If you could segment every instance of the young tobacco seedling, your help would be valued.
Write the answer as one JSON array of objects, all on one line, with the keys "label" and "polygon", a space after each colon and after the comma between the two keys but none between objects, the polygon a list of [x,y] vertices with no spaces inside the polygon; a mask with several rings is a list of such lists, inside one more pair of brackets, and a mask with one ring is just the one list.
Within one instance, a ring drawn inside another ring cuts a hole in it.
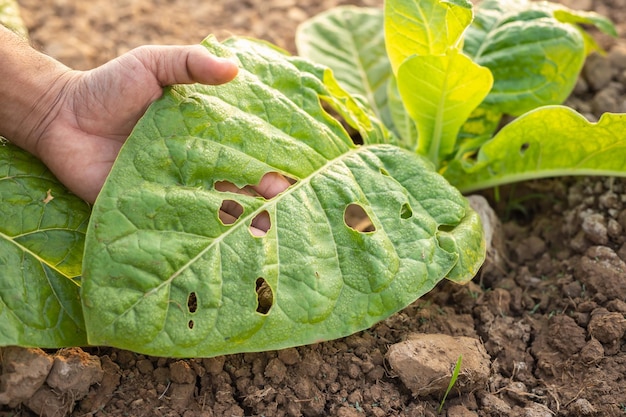
[{"label": "young tobacco seedling", "polygon": [[[487,0],[480,3],[474,16],[472,4],[465,0],[386,0],[384,10],[341,7],[328,11],[301,25],[297,35],[297,45],[301,54],[330,67],[342,86],[371,105],[376,114],[395,134],[399,145],[427,157],[450,182],[463,192],[529,179],[565,175],[626,175],[624,160],[626,115],[605,113],[598,123],[591,123],[570,108],[559,106],[571,92],[588,53],[599,48],[579,24],[592,25],[613,36],[617,34],[609,20],[592,12],[574,11],[556,4],[523,0]],[[504,114],[518,117],[497,133],[495,133]]]}]

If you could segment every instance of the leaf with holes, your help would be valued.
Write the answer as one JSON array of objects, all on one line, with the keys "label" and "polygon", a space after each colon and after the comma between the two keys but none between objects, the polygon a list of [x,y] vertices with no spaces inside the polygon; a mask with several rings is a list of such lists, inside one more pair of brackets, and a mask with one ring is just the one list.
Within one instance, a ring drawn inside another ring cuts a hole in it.
[{"label": "leaf with holes", "polygon": [[593,175],[624,176],[626,169],[624,158],[626,151],[626,140],[624,133],[626,126],[626,115],[605,113],[597,123],[592,123],[570,108],[559,106],[547,106],[525,114],[503,128],[496,136],[481,147],[474,161],[457,160],[450,164],[444,174],[463,191],[468,192],[478,189],[531,179],[569,175]]},{"label": "leaf with holes", "polygon": [[391,67],[385,49],[382,10],[375,8],[362,8],[351,6],[341,6],[326,11],[300,25],[296,34],[296,42],[299,54],[317,62],[323,63],[332,68],[339,83],[353,96],[360,96],[368,102],[378,117],[387,125],[391,125],[391,116],[387,101],[388,82],[392,77]]},{"label": "leaf with holes", "polygon": [[[386,111],[377,113],[386,126],[398,136],[399,145],[427,156],[441,169],[453,160],[470,157],[494,135],[504,114],[517,116],[540,106],[562,103],[571,92],[588,53],[599,48],[587,30],[592,27],[616,37],[616,29],[609,20],[593,12],[571,10],[561,4],[523,0],[482,0],[473,11],[472,3],[466,0],[386,0],[384,10],[336,7],[302,23],[297,44],[300,54],[332,68],[337,78],[347,90],[366,98],[377,109],[384,102]],[[384,90],[371,80],[384,80],[388,87]],[[485,83],[486,74],[490,72],[494,83]],[[375,33],[374,28],[382,28],[384,35]],[[456,50],[466,55],[457,54],[454,60],[450,59]],[[471,77],[481,74],[481,79]],[[400,98],[398,89],[404,92]]]},{"label": "leaf with holes", "polygon": [[[297,57],[290,57],[264,43],[234,38],[221,45],[209,37],[204,43],[215,55],[236,57],[242,70],[234,81],[223,86],[180,86],[171,89],[149,109],[126,143],[94,207],[87,237],[82,294],[90,344],[112,345],[153,355],[180,356],[209,356],[237,352],[275,349],[345,336],[369,326],[408,305],[445,277],[465,282],[475,274],[485,255],[480,222],[461,194],[443,180],[422,157],[387,143],[387,131],[340,88],[329,70]],[[266,176],[277,173],[291,179],[291,186],[273,198],[263,198],[250,190]],[[356,145],[341,124],[325,110],[329,107],[359,132],[363,145]]]},{"label": "leaf with holes", "polygon": [[13,145],[6,143],[0,138],[0,216],[3,220],[0,225],[0,346],[13,345],[51,348],[87,344],[79,296],[79,287],[84,238],[90,211],[89,206],[64,188],[38,159]]}]

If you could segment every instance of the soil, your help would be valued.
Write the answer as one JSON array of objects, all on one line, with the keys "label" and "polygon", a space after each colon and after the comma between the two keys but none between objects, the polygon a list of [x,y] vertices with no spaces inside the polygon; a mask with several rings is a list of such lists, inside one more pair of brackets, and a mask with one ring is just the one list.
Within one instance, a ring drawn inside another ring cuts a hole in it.
[{"label": "soil", "polygon": [[[497,199],[489,192],[482,193],[495,210],[489,223],[494,234],[488,262],[470,284],[462,286],[444,282],[420,300],[368,330],[343,339],[274,352],[240,354],[208,359],[174,359],[150,357],[112,348],[69,349],[56,352],[8,348],[1,349],[0,402],[0,416],[178,416],[189,417],[248,416],[525,416],[624,416],[626,410],[626,180],[594,177],[543,180],[501,188]],[[261,37],[294,53],[295,26],[308,17],[338,4],[380,6],[383,0],[343,1],[331,0],[254,0],[236,1],[157,0],[19,0],[34,45],[72,67],[88,70],[138,45],[196,43],[211,32],[223,39],[231,34]],[[626,0],[570,0],[571,7],[592,9],[611,17],[618,25],[620,36],[617,40],[596,34],[596,38],[609,52],[607,56],[592,55],[568,104],[595,120],[605,111],[626,112]],[[463,357],[457,382],[438,411],[459,356]]]}]

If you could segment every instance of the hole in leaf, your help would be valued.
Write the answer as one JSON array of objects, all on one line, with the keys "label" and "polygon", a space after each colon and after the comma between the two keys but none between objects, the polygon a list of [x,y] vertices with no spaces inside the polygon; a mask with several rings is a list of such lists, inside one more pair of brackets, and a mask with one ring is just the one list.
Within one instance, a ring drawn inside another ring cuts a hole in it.
[{"label": "hole in leaf", "polygon": [[355,130],[350,128],[351,129],[346,129],[349,131],[350,137],[355,145],[363,145],[364,143],[362,136],[359,132]]},{"label": "hole in leaf", "polygon": [[225,192],[231,192],[238,193],[243,190],[241,189],[231,182],[227,181],[219,181],[215,182],[214,187],[216,191]]},{"label": "hole in leaf", "polygon": [[250,230],[253,236],[260,237],[265,236],[271,227],[271,222],[270,217],[268,212],[264,210],[255,216],[251,223]]},{"label": "hole in leaf", "polygon": [[196,294],[195,292],[191,292],[188,297],[187,302],[188,311],[191,313],[195,313],[197,310],[197,299]]},{"label": "hole in leaf", "polygon": [[520,155],[523,156],[528,148],[529,148],[530,144],[527,142],[525,143],[523,143],[520,148]]},{"label": "hole in leaf", "polygon": [[277,172],[268,172],[263,175],[258,184],[247,184],[240,188],[232,182],[224,180],[215,182],[214,185],[215,190],[221,192],[227,192],[245,195],[253,197],[261,197],[268,200],[273,198],[277,195],[297,182],[297,180]]},{"label": "hole in leaf", "polygon": [[188,324],[188,328],[191,329],[195,328],[194,327],[194,322],[193,320],[189,320]]},{"label": "hole in leaf", "polygon": [[219,213],[219,218],[221,222],[225,225],[230,225],[235,223],[243,213],[244,210],[242,205],[234,200],[227,199],[222,202]]},{"label": "hole in leaf", "polygon": [[257,185],[252,187],[257,195],[269,200],[293,185],[298,181],[285,175],[275,172],[269,172],[263,175],[263,176]]},{"label": "hole in leaf", "polygon": [[346,208],[344,212],[344,221],[347,226],[358,232],[365,233],[373,232],[376,230],[370,218],[361,205],[353,203],[350,203]]},{"label": "hole in leaf", "polygon": [[256,312],[265,315],[267,315],[273,304],[273,293],[271,288],[265,279],[260,276],[256,281],[256,285],[255,289],[257,296],[257,305]]},{"label": "hole in leaf", "polygon": [[400,215],[402,219],[407,219],[411,218],[413,213],[411,208],[409,204],[408,203],[404,203],[401,208]]},{"label": "hole in leaf", "polygon": [[361,133],[357,130],[351,125],[346,120],[335,108],[334,104],[326,100],[322,99],[322,107],[326,113],[339,122],[346,131],[355,145],[363,145],[364,142]]}]

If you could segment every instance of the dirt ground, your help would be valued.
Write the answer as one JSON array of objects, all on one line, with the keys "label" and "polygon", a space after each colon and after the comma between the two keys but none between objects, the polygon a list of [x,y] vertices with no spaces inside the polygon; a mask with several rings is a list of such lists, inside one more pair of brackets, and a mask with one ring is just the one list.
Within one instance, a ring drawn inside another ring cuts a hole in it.
[{"label": "dirt ground", "polygon": [[[467,287],[443,283],[422,299],[370,329],[344,339],[280,351],[188,360],[149,357],[107,347],[49,352],[27,352],[5,349],[2,353],[2,379],[23,365],[42,370],[45,383],[35,396],[0,407],[0,416],[172,416],[195,417],[248,416],[495,416],[626,416],[626,180],[603,178],[572,178],[531,182],[501,189],[499,200],[484,192],[501,221],[490,262]],[[294,52],[294,28],[307,17],[338,4],[381,6],[382,0],[345,1],[329,0],[246,0],[238,1],[158,0],[19,0],[34,45],[75,69],[90,69],[138,45],[197,43],[212,32],[222,39],[232,34],[259,37]],[[626,112],[626,0],[565,0],[571,7],[592,9],[611,17],[619,26],[619,40],[597,36],[609,55],[591,57],[569,103],[591,119],[607,111]],[[444,403],[441,413],[437,411],[456,360],[450,353],[465,352],[459,380]],[[433,362],[417,360],[421,342],[432,357],[450,357],[438,375]],[[411,364],[398,359],[404,349],[410,351]],[[14,387],[27,387],[29,378],[14,383]]]}]

